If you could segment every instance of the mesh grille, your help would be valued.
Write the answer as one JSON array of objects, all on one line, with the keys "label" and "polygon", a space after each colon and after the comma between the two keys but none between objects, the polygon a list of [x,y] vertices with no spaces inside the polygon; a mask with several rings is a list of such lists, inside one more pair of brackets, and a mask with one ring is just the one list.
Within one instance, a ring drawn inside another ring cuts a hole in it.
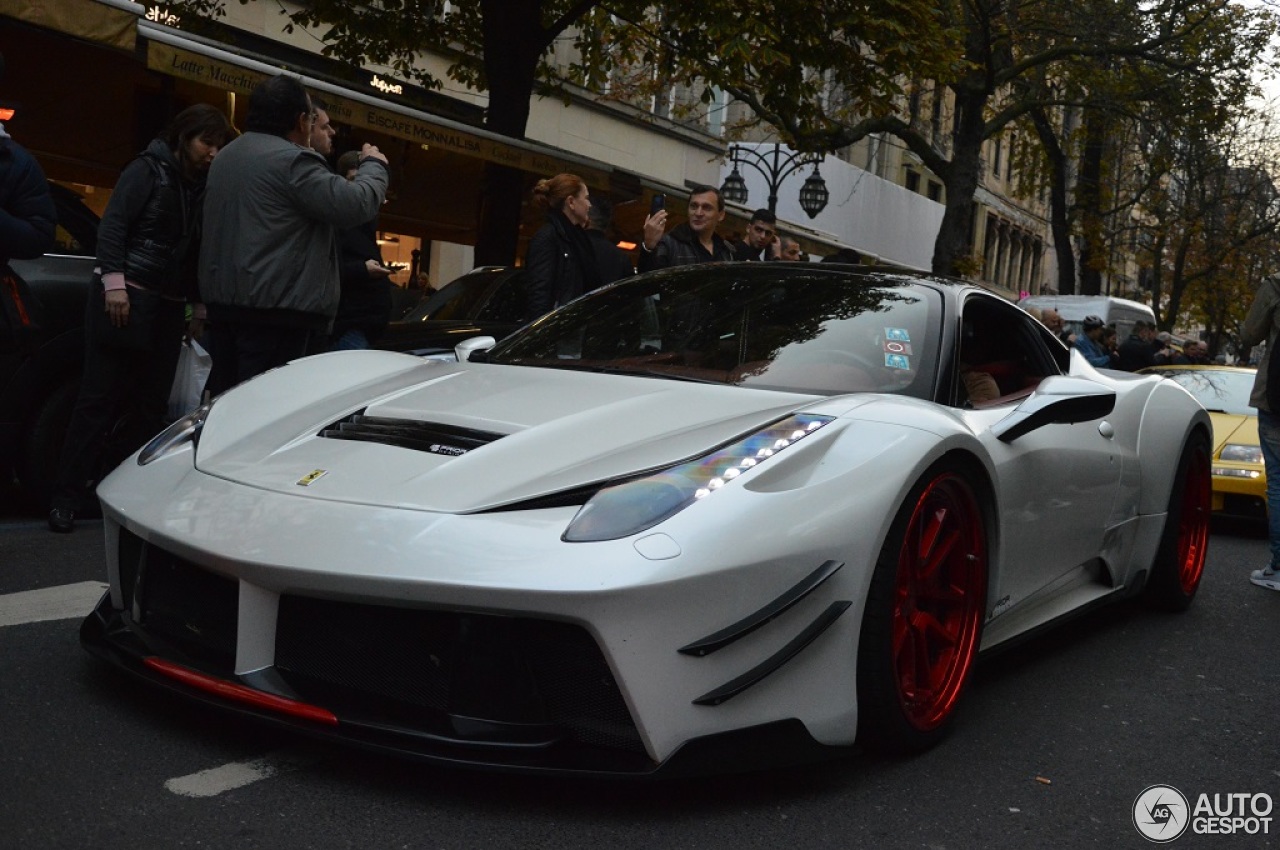
[{"label": "mesh grille", "polygon": [[362,441],[395,446],[412,450],[452,456],[460,455],[501,438],[503,434],[440,424],[368,416],[358,413],[332,424],[318,434],[322,438]]},{"label": "mesh grille", "polygon": [[282,596],[277,624],[276,669],[303,698],[338,706],[344,703],[422,728],[445,727],[448,714],[532,730],[555,729],[560,737],[586,745],[643,752],[643,747],[615,681],[595,641],[581,627],[560,623],[498,616],[425,611]]},{"label": "mesh grille", "polygon": [[205,571],[175,555],[153,546],[122,530],[120,543],[122,588],[136,588],[138,621],[148,634],[161,639],[182,651],[190,658],[219,670],[232,671],[235,659],[239,588],[237,581]]}]

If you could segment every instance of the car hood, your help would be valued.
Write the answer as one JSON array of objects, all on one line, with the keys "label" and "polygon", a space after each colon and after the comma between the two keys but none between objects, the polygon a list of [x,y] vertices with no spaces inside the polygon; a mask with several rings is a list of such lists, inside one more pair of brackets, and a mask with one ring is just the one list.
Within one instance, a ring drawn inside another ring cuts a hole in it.
[{"label": "car hood", "polygon": [[1211,411],[1210,416],[1212,421],[1214,440],[1214,455],[1216,458],[1225,444],[1259,445],[1257,422],[1257,416],[1242,414],[1235,414]]},{"label": "car hood", "polygon": [[[243,421],[283,394],[293,391],[308,377],[302,363],[259,378],[219,399],[201,437],[196,466],[203,472],[252,486],[306,497],[454,513],[472,512],[508,505],[666,466],[700,455],[815,402],[828,401],[822,397],[638,377],[479,364],[435,364],[403,372],[394,390],[375,384],[370,402],[370,385],[332,392],[323,399],[253,426]],[[363,415],[428,429],[420,448],[320,436],[327,426],[363,409]],[[493,435],[461,454],[447,435],[454,428]]]}]

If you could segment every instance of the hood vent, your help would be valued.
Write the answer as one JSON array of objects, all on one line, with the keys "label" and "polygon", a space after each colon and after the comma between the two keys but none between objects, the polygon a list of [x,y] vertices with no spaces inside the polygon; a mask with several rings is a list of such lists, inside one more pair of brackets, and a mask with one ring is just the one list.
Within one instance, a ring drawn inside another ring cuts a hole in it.
[{"label": "hood vent", "polygon": [[325,438],[352,440],[377,443],[446,456],[459,456],[501,438],[503,434],[434,423],[366,416],[361,411],[322,429],[318,436]]}]

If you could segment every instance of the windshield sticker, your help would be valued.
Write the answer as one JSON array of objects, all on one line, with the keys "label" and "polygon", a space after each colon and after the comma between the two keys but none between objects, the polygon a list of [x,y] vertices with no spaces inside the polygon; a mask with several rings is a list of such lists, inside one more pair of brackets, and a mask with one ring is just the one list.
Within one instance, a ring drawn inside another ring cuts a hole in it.
[{"label": "windshield sticker", "polygon": [[892,354],[911,355],[913,352],[910,343],[888,340],[883,343],[883,349],[885,353]]},{"label": "windshield sticker", "polygon": [[885,328],[885,335],[887,340],[906,342],[910,341],[909,332],[903,328]]},{"label": "windshield sticker", "polygon": [[905,370],[910,370],[910,365],[909,358],[905,355],[885,353],[885,366],[891,368]]}]

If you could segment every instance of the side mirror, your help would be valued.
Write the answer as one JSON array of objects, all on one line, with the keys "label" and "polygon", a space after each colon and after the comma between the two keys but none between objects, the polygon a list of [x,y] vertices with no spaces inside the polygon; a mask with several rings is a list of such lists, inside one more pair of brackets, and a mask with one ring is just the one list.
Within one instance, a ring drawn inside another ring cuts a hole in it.
[{"label": "side mirror", "polygon": [[488,352],[496,343],[495,338],[490,336],[470,337],[458,344],[454,349],[458,362],[467,362],[475,352]]},{"label": "side mirror", "polygon": [[1045,425],[1056,424],[1070,424],[1095,420],[1110,414],[1114,410],[1116,398],[1115,391],[1087,379],[1062,376],[1045,378],[1033,393],[1008,415],[992,427],[992,433],[1002,442],[1010,442]]}]

